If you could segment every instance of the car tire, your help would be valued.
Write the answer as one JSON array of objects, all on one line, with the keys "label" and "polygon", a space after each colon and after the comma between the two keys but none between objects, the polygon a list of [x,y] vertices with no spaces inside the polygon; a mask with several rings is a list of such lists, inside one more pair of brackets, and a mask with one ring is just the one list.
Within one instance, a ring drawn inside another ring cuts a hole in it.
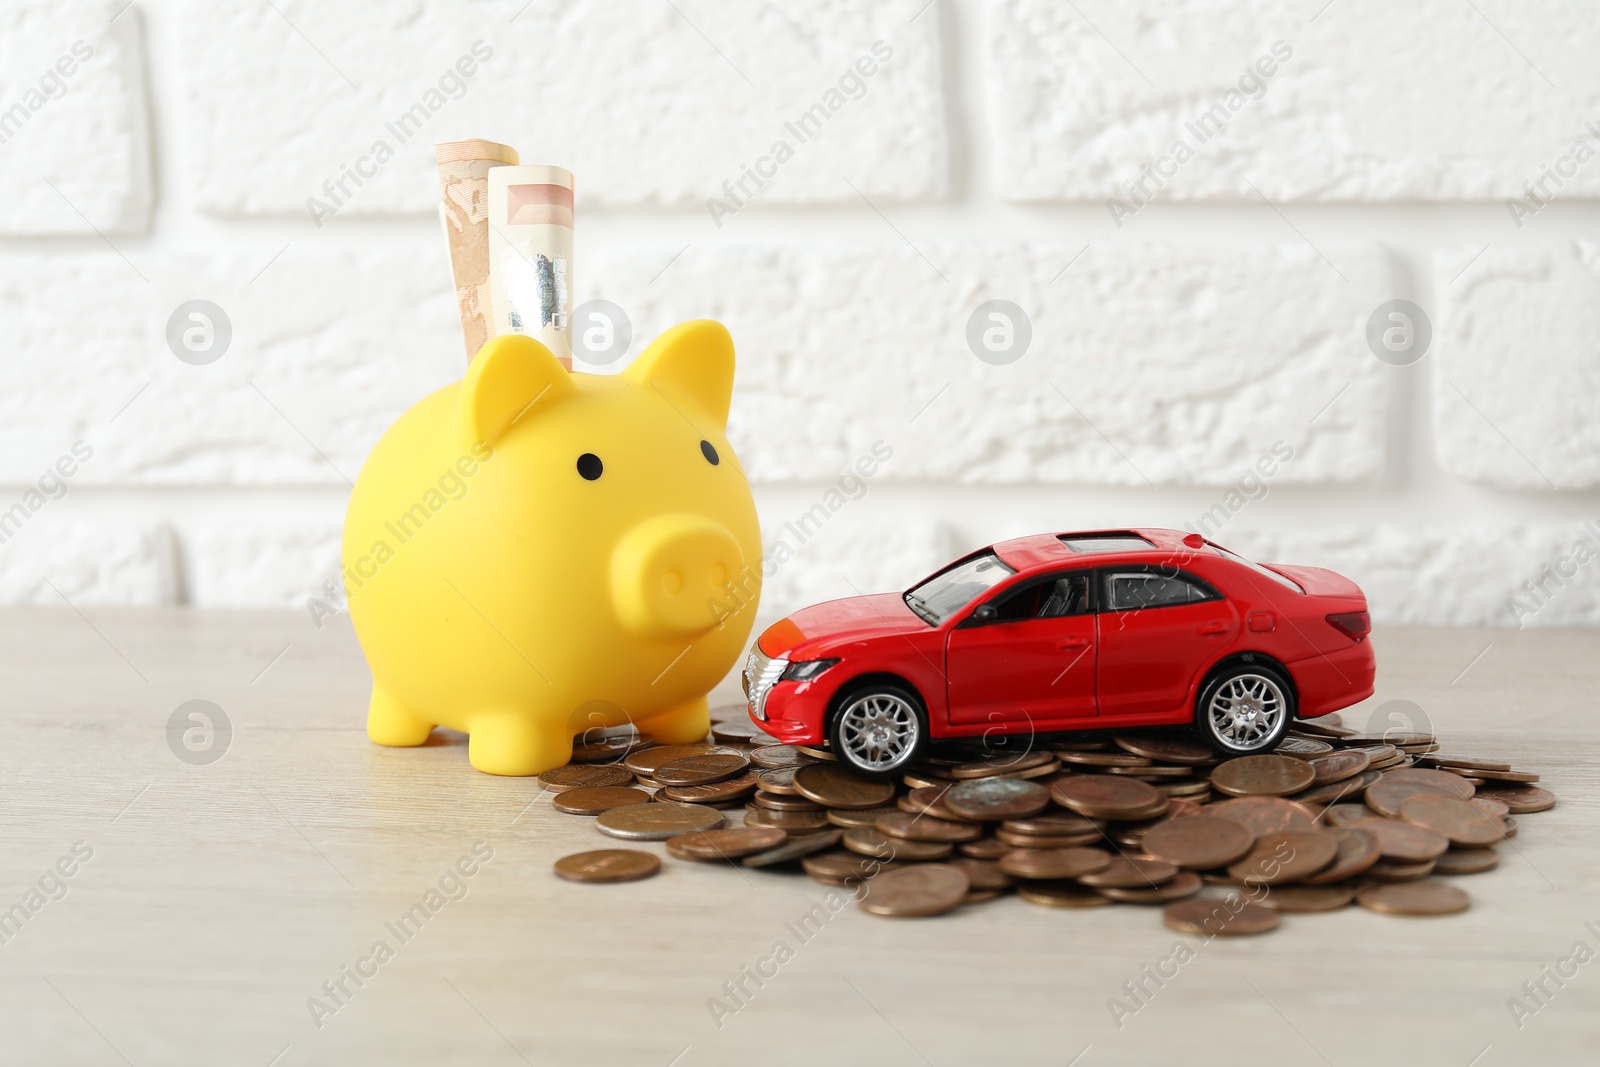
[{"label": "car tire", "polygon": [[1296,702],[1293,688],[1285,674],[1274,665],[1257,659],[1236,662],[1215,672],[1202,687],[1196,702],[1194,727],[1201,736],[1220,755],[1237,756],[1271,752],[1285,735],[1296,714]]},{"label": "car tire", "polygon": [[903,773],[925,749],[928,737],[927,716],[922,702],[915,692],[905,685],[887,680],[867,683],[850,689],[839,697],[827,731],[830,749],[840,763],[858,773],[875,778],[884,778]]}]

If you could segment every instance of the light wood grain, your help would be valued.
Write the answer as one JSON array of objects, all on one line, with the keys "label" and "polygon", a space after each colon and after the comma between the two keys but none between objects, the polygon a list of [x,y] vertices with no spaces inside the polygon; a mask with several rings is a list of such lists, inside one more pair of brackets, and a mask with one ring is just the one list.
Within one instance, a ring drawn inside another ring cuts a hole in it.
[{"label": "light wood grain", "polygon": [[[1119,1030],[1106,1003],[1180,941],[1151,909],[1045,910],[1012,898],[932,921],[884,921],[847,906],[804,943],[788,928],[828,893],[803,877],[666,862],[664,875],[643,883],[594,888],[557,881],[549,866],[561,854],[609,844],[583,820],[554,812],[532,781],[492,778],[469,769],[463,738],[449,734],[418,750],[381,750],[364,738],[367,671],[343,620],[318,631],[304,614],[15,610],[1,613],[0,702],[7,728],[0,760],[0,909],[10,908],[79,840],[94,856],[0,948],[0,1059],[6,1063],[161,1064],[726,1064],[1331,1064],[1593,1064],[1600,1049],[1600,961],[1590,963],[1518,1030],[1505,1002],[1581,939],[1600,950],[1600,857],[1595,804],[1600,638],[1590,632],[1379,629],[1379,698],[1345,715],[1358,725],[1385,698],[1415,700],[1453,752],[1505,755],[1540,773],[1562,799],[1555,811],[1526,817],[1499,870],[1459,881],[1475,898],[1471,911],[1448,919],[1404,920],[1357,910],[1291,918],[1268,938],[1195,945],[1197,955]],[[181,763],[166,747],[165,724],[176,705],[199,697],[225,708],[236,732],[225,758],[204,768]],[[405,944],[387,928],[481,840],[494,856]],[[318,1028],[306,1002],[383,939],[395,956]],[[795,955],[718,1028],[707,1004],[782,939]]]}]

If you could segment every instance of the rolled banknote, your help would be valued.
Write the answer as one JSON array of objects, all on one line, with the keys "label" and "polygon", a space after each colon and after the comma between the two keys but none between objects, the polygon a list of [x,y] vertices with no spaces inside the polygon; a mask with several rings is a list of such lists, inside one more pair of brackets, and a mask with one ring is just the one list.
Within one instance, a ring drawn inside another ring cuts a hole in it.
[{"label": "rolled banknote", "polygon": [[490,326],[490,304],[487,176],[493,169],[519,163],[518,154],[512,147],[485,140],[476,139],[435,144],[442,196],[440,212],[447,242],[468,361],[494,333]]},{"label": "rolled banknote", "polygon": [[489,261],[493,337],[511,332],[539,339],[566,367],[571,368],[573,199],[573,175],[559,166],[501,166],[488,173]]}]

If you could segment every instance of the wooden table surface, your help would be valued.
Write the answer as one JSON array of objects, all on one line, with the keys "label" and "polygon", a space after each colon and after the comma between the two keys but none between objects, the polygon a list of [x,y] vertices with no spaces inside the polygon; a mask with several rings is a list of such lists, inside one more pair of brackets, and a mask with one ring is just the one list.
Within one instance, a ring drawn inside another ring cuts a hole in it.
[{"label": "wooden table surface", "polygon": [[[1290,916],[1269,936],[1208,943],[1164,929],[1156,909],[1047,910],[1010,898],[932,920],[882,920],[850,906],[829,913],[826,888],[801,876],[667,862],[659,878],[617,886],[568,885],[550,872],[556,857],[609,844],[585,820],[556,813],[533,781],[490,777],[468,767],[463,737],[446,735],[417,750],[382,750],[363,735],[367,672],[344,619],[317,630],[305,614],[27,609],[0,612],[0,706],[7,742],[0,752],[0,1061],[9,1064],[629,1064],[1035,1064],[1490,1065],[1600,1063],[1600,964],[1572,957],[1578,942],[1600,954],[1600,861],[1596,798],[1600,634],[1379,628],[1379,698],[1344,714],[1358,726],[1383,699],[1415,701],[1453,753],[1508,756],[1559,793],[1554,811],[1525,816],[1497,871],[1457,881],[1473,894],[1472,910],[1450,918],[1397,919],[1353,907],[1335,914]],[[190,699],[215,701],[233,726],[225,756],[207,766],[181,762],[167,744],[168,717]],[[1182,943],[1194,954],[1119,1023],[1107,1004]],[[759,985],[744,976],[781,943],[784,962]],[[437,907],[402,940],[394,925],[417,903]],[[819,903],[828,919],[800,938],[796,923]],[[1527,998],[1522,983],[1543,981],[1549,995]],[[342,979],[349,996],[327,997],[323,985]],[[731,999],[724,984],[742,980],[749,995]],[[1510,997],[1538,1010],[1514,1019]],[[369,971],[358,987],[346,967]]]}]

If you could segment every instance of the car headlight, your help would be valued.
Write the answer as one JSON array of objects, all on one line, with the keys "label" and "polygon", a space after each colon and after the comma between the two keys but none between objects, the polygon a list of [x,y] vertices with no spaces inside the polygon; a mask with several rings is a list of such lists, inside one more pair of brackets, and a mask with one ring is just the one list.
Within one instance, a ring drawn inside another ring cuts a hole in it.
[{"label": "car headlight", "polygon": [[752,649],[747,658],[742,679],[752,715],[757,720],[766,721],[765,704],[772,688],[790,665],[785,657],[768,657],[757,647]]},{"label": "car headlight", "polygon": [[839,662],[839,658],[830,658],[792,663],[781,673],[781,679],[788,681],[808,681],[818,676]]}]

